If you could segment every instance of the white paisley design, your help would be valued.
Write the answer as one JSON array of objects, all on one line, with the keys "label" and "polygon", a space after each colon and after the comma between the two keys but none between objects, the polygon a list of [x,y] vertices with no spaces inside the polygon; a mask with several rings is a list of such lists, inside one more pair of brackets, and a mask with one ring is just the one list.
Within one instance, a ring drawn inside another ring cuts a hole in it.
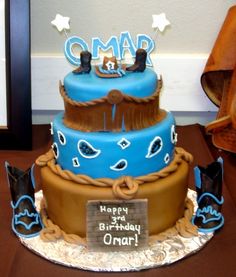
[{"label": "white paisley design", "polygon": [[120,171],[125,169],[125,167],[126,169],[128,164],[127,160],[123,159],[120,160],[112,166],[110,166],[110,169],[117,171]]},{"label": "white paisley design", "polygon": [[156,155],[160,152],[163,146],[163,142],[160,136],[156,136],[151,142],[148,149],[148,154],[147,152],[146,158],[151,158]]},{"label": "white paisley design", "polygon": [[101,150],[97,149],[94,148],[90,143],[85,140],[79,140],[78,145],[78,150],[82,157],[83,156],[85,158],[89,159],[96,158],[101,152]]},{"label": "white paisley design", "polygon": [[66,143],[66,138],[64,134],[60,131],[57,131],[58,139],[61,144],[61,145],[65,145]]}]

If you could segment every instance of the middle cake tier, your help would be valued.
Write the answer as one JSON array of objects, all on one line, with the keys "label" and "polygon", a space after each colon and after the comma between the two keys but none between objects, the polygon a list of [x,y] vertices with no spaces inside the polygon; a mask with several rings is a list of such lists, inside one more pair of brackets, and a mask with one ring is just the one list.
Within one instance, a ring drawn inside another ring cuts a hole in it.
[{"label": "middle cake tier", "polygon": [[65,170],[69,170],[76,174],[83,174],[88,175],[93,178],[101,178],[105,177],[115,179],[121,176],[131,176],[135,177],[145,175],[160,170],[168,165],[172,161],[177,137],[175,130],[175,120],[171,113],[162,110],[163,120],[154,125],[145,129],[125,132],[83,132],[66,127],[63,121],[64,113],[60,113],[53,121],[53,144],[52,146],[57,163]]}]

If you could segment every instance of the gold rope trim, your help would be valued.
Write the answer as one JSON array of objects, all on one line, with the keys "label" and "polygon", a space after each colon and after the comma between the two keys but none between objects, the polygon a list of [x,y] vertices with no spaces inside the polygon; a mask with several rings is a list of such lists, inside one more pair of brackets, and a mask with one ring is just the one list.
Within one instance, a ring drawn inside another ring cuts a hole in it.
[{"label": "gold rope trim", "polygon": [[[157,235],[153,235],[149,237],[149,243],[157,241],[162,241],[168,238],[178,234],[185,238],[189,238],[198,235],[197,227],[191,223],[191,219],[194,211],[194,206],[191,200],[187,197],[185,204],[185,210],[183,218],[179,219],[174,227],[170,228],[163,232]],[[48,242],[53,242],[63,238],[66,242],[83,246],[87,247],[86,239],[74,234],[68,234],[61,230],[59,226],[53,223],[49,218],[46,211],[46,205],[44,199],[42,199],[40,204],[41,206],[40,212],[44,227],[40,233],[40,237],[43,241]]]},{"label": "gold rope trim", "polygon": [[128,200],[133,199],[136,194],[138,190],[139,185],[149,182],[153,182],[161,178],[164,178],[176,171],[183,160],[189,163],[193,162],[193,156],[182,148],[176,147],[173,161],[167,166],[161,170],[150,174],[133,178],[134,177],[128,176],[122,176],[118,179],[104,178],[99,178],[95,179],[90,177],[86,175],[80,174],[77,175],[72,172],[68,170],[63,170],[59,164],[56,164],[54,157],[53,151],[51,150],[44,155],[40,156],[36,161],[36,164],[42,167],[47,165],[53,173],[57,175],[66,180],[81,184],[88,185],[92,185],[100,187],[112,187],[113,194],[116,198]]}]

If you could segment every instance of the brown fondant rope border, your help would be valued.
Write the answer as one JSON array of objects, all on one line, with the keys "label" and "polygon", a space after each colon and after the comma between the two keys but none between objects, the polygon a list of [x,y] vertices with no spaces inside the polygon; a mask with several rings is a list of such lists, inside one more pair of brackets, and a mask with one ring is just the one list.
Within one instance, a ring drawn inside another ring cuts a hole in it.
[{"label": "brown fondant rope border", "polygon": [[80,236],[73,234],[68,234],[63,231],[60,227],[52,222],[49,218],[47,214],[46,208],[46,204],[43,198],[40,203],[40,213],[41,217],[44,227],[41,231],[40,233],[40,237],[43,241],[47,242],[51,242],[56,241],[59,239],[64,239],[66,242],[74,244],[82,245],[86,245],[86,239],[80,237]]},{"label": "brown fondant rope border", "polygon": [[68,170],[63,170],[59,164],[56,164],[54,157],[53,151],[51,150],[44,155],[40,156],[36,161],[36,164],[42,167],[47,165],[53,173],[57,175],[66,180],[72,181],[76,183],[87,185],[92,185],[100,187],[111,187],[115,197],[126,200],[133,199],[138,190],[139,185],[149,182],[153,182],[161,178],[164,178],[176,171],[178,167],[182,162],[184,160],[189,163],[191,163],[193,159],[192,155],[184,150],[184,148],[176,147],[173,161],[167,166],[161,170],[147,175],[141,176],[135,178],[128,176],[121,176],[119,179],[103,178],[94,179],[86,175],[79,174],[77,175],[72,172]]},{"label": "brown fondant rope border", "polygon": [[[194,206],[192,202],[189,198],[186,198],[185,205],[185,210],[183,218],[182,218],[177,221],[175,226],[157,235],[153,235],[149,237],[149,242],[156,241],[162,241],[168,238],[177,234],[181,235],[182,237],[189,238],[198,235],[197,227],[191,223],[191,219],[193,215],[194,210]],[[42,199],[40,205],[41,205],[40,212],[44,227],[40,233],[41,239],[46,242],[53,242],[59,239],[63,239],[68,243],[86,246],[86,239],[74,234],[68,234],[61,230],[59,226],[53,223],[49,218],[46,211],[46,205],[44,199]]]}]

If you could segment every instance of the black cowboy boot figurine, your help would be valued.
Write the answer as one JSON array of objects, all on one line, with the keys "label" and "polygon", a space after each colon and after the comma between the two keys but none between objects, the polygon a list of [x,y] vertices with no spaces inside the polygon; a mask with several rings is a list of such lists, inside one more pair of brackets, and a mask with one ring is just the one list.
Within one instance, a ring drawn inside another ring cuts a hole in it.
[{"label": "black cowboy boot figurine", "polygon": [[224,218],[221,212],[221,207],[224,201],[223,199],[222,192],[223,165],[223,158],[218,158],[218,160],[210,164],[205,168],[199,166],[194,168],[195,181],[196,185],[197,196],[198,208],[196,214],[193,218],[192,222],[200,228],[198,230],[205,233],[212,232],[222,227],[224,223]]},{"label": "black cowboy boot figurine", "polygon": [[10,166],[7,162],[5,164],[11,195],[12,198],[11,205],[13,209],[12,228],[14,232],[17,236],[24,237],[32,237],[38,235],[42,228],[42,224],[41,219],[36,209],[35,205],[34,188],[33,167],[25,171],[25,172],[15,167]]},{"label": "black cowboy boot figurine", "polygon": [[91,62],[92,56],[90,52],[88,51],[82,51],[80,54],[80,59],[81,63],[79,67],[72,72],[75,74],[81,74],[86,73],[88,74],[91,70]]},{"label": "black cowboy boot figurine", "polygon": [[141,49],[137,49],[136,53],[135,62],[132,66],[126,68],[127,71],[138,72],[142,72],[146,69],[146,65],[147,53],[145,50],[140,48]]}]

